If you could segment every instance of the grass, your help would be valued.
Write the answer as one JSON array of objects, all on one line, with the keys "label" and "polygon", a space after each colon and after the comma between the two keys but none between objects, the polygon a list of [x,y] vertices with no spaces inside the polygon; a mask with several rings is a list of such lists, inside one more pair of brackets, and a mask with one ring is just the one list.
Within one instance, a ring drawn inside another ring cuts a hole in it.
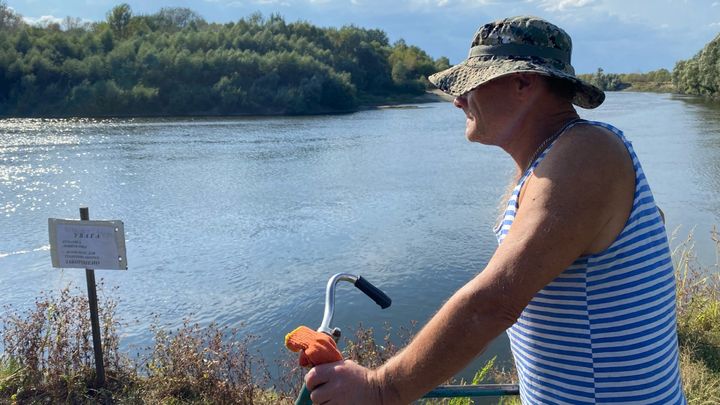
[{"label": "grass", "polygon": [[[5,398],[20,402],[59,401],[70,403],[82,402],[88,395],[104,403],[107,390],[94,387],[95,374],[88,302],[82,295],[73,294],[68,286],[55,296],[44,293],[35,302],[35,308],[23,315],[9,307],[5,308],[2,333],[4,349],[0,362],[0,393]],[[99,315],[102,325],[103,353],[108,380],[107,389],[116,389],[116,382],[126,380],[126,360],[118,349],[119,343],[114,302],[109,301],[99,308]]]},{"label": "grass", "polygon": [[185,403],[208,404],[264,404],[277,403],[278,394],[268,389],[269,375],[259,356],[252,355],[248,349],[252,336],[241,336],[238,330],[211,324],[204,327],[187,321],[173,332],[153,325],[154,343],[143,354],[132,359],[119,351],[118,324],[115,301],[106,297],[99,304],[107,384],[103,387],[96,387],[92,337],[87,300],[82,292],[67,286],[56,295],[43,293],[31,310],[22,315],[8,307],[3,320],[3,339],[4,351],[0,360],[0,403],[50,403],[87,404],[107,403],[130,404],[181,404]]},{"label": "grass", "polygon": [[715,228],[710,235],[716,246],[716,262],[711,265],[702,264],[698,262],[692,234],[675,248],[673,256],[677,280],[677,295],[678,335],[681,352],[681,374],[686,395],[690,404],[720,404],[720,236]]},{"label": "grass", "polygon": [[[296,366],[296,357],[288,353],[276,365],[279,371],[274,379],[270,377],[269,369],[260,356],[249,351],[254,337],[217,324],[201,325],[187,320],[175,330],[152,326],[153,344],[132,358],[119,350],[119,322],[112,290],[104,294],[105,289],[100,286],[99,306],[107,382],[104,387],[96,387],[89,311],[85,293],[67,286],[56,294],[42,293],[31,310],[23,313],[6,306],[1,317],[3,349],[0,359],[0,403],[25,404],[213,404],[293,404],[305,371]],[[674,249],[673,257],[677,278],[677,306],[681,372],[685,393],[690,404],[720,404],[720,235],[714,230],[711,235],[717,249],[716,262],[709,266],[698,262],[692,234]],[[357,327],[343,340],[344,356],[368,367],[378,366],[394,355],[412,336],[415,325],[395,331],[387,324],[379,340],[372,328]],[[476,373],[471,383],[517,383],[515,369],[498,368],[493,359]],[[470,398],[419,401],[425,404],[468,405],[474,403]],[[517,396],[500,399],[501,404],[520,404]]]}]

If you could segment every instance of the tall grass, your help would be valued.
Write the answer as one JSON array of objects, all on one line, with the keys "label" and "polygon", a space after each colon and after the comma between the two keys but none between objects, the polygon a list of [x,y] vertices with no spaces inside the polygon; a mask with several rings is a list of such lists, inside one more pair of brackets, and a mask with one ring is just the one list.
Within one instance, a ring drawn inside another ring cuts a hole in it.
[{"label": "tall grass", "polygon": [[205,403],[230,403],[251,404],[264,397],[265,391],[259,387],[270,379],[267,371],[258,356],[253,356],[248,349],[252,336],[240,336],[238,330],[220,326],[214,323],[204,327],[186,320],[174,334],[158,327],[154,327],[155,341],[148,358],[143,364],[144,371],[141,386],[143,401],[151,403],[159,403],[169,400],[197,401]]},{"label": "tall grass", "polygon": [[115,403],[139,404],[212,403],[254,404],[279,403],[278,395],[269,390],[269,375],[259,356],[252,355],[248,347],[252,336],[243,336],[236,330],[214,324],[203,326],[186,321],[174,331],[152,325],[155,343],[133,359],[119,351],[118,318],[115,312],[117,303],[109,297],[101,297],[98,307],[101,321],[104,358],[107,383],[104,387],[94,387],[95,377],[94,355],[87,297],[77,289],[66,287],[56,295],[44,293],[37,299],[33,308],[22,314],[7,306],[4,317],[2,334],[4,350],[0,359],[0,403],[57,403],[80,404]]},{"label": "tall grass", "polygon": [[[119,323],[112,289],[108,293],[100,286],[99,308],[107,382],[103,388],[94,386],[95,374],[89,311],[85,293],[68,286],[56,294],[42,293],[30,310],[22,313],[8,306],[1,315],[3,351],[0,357],[0,403],[135,404],[292,404],[301,384],[304,371],[296,366],[296,358],[288,353],[277,365],[279,372],[272,379],[267,365],[260,356],[249,351],[254,337],[217,324],[200,325],[187,320],[179,327],[171,330],[156,325],[152,327],[153,344],[132,358],[119,350]],[[710,265],[699,263],[692,234],[674,249],[673,257],[677,278],[677,306],[681,372],[685,392],[690,404],[720,404],[720,258],[720,235],[714,230],[711,236],[717,249],[716,262]],[[369,367],[378,366],[395,354],[413,336],[413,325],[395,331],[387,324],[379,340],[372,328],[357,327],[343,340],[344,356]],[[472,382],[517,383],[517,377],[512,367],[502,369],[489,362],[476,374]],[[473,402],[469,399],[426,400],[426,404],[466,405]],[[507,397],[498,401],[503,404],[519,404],[517,397]]]},{"label": "tall grass", "polygon": [[720,236],[716,229],[712,229],[711,238],[715,244],[715,264],[705,264],[698,261],[692,231],[685,241],[677,245],[673,252],[673,258],[676,271],[677,285],[677,295],[678,335],[681,352],[681,377],[689,404],[720,404]]},{"label": "tall grass", "polygon": [[[19,313],[11,307],[5,307],[2,319],[2,335],[4,351],[1,357],[0,392],[4,397],[21,402],[30,399],[34,401],[45,400],[51,401],[80,402],[90,397],[103,401],[108,391],[94,386],[95,371],[88,301],[81,294],[73,294],[70,287],[66,287],[57,295],[44,293],[35,301],[33,309],[26,313]],[[103,354],[109,389],[115,389],[117,382],[126,380],[129,374],[125,356],[119,351],[118,326],[115,301],[108,300],[98,309],[102,327]]]}]

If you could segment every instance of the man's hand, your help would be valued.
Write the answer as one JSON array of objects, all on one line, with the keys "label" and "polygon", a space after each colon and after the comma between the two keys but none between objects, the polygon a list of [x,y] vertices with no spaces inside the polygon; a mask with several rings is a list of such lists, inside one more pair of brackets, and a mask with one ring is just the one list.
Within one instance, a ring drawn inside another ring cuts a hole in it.
[{"label": "man's hand", "polygon": [[352,361],[344,360],[338,362],[319,365],[310,370],[305,377],[305,383],[310,391],[313,404],[339,405],[343,404],[352,405],[383,404],[381,385],[375,371],[363,367]]}]

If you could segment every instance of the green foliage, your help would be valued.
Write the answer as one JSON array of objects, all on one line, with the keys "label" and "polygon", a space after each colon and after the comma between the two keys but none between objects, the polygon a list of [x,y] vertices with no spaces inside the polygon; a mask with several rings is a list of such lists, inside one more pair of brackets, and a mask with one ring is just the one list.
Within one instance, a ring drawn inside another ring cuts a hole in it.
[{"label": "green foliage", "polygon": [[153,31],[176,32],[186,28],[196,29],[207,26],[207,22],[198,14],[194,11],[188,8],[172,7],[167,8],[163,8],[156,14],[148,17],[149,26]]},{"label": "green foliage", "polygon": [[63,22],[64,32],[59,26],[29,27],[1,1],[0,4],[0,116],[69,116],[227,114],[296,114],[353,111],[362,100],[418,95],[428,86],[426,76],[449,65],[447,58],[433,59],[420,49],[400,41],[391,46],[384,31],[350,26],[339,28],[318,28],[306,22],[288,23],[277,14],[266,18],[258,14],[227,24],[208,23],[198,14],[188,8],[163,8],[155,14],[135,16],[129,4],[120,4],[107,13],[107,20],[90,25],[69,17]]},{"label": "green foliage", "polygon": [[579,75],[580,78],[594,85],[604,91],[618,91],[630,87],[628,83],[624,82],[619,74],[609,73],[604,73],[603,68],[598,68],[597,73],[591,74]]},{"label": "green foliage", "polygon": [[115,403],[140,404],[174,403],[219,404],[290,404],[290,397],[285,393],[260,388],[269,378],[262,360],[250,354],[248,344],[252,337],[239,335],[238,331],[214,324],[203,326],[186,321],[180,328],[169,330],[153,325],[154,344],[145,351],[145,356],[132,359],[119,353],[118,319],[115,312],[117,304],[112,298],[104,298],[101,283],[99,309],[107,385],[99,389],[94,386],[94,356],[88,304],[86,295],[67,286],[57,295],[43,294],[32,309],[21,314],[9,306],[0,318],[2,322],[3,350],[0,360],[0,403],[52,403],[81,404]]},{"label": "green foliage", "polygon": [[645,73],[637,73],[621,74],[620,76],[622,81],[627,82],[634,86],[640,83],[664,83],[671,82],[672,78],[671,74],[666,68],[657,70]]},{"label": "green foliage", "polygon": [[257,364],[257,359],[250,355],[248,348],[249,337],[240,337],[237,331],[213,324],[202,327],[198,324],[192,324],[187,320],[175,333],[155,327],[155,343],[144,366],[147,377],[142,382],[145,403],[161,403],[170,399],[179,403],[192,402],[218,404],[222,403],[249,404],[255,403],[262,392],[258,382],[264,379],[257,375],[268,377],[261,364]]},{"label": "green foliage", "polygon": [[0,0],[0,32],[14,31],[20,28],[26,24],[23,21],[21,16],[12,10],[7,4],[6,0]]},{"label": "green foliage", "polygon": [[129,33],[128,29],[132,16],[131,8],[126,2],[115,7],[108,13],[107,18],[108,24],[115,35],[121,38],[126,37]]},{"label": "green foliage", "polygon": [[671,74],[667,69],[661,69],[644,73],[630,73],[610,74],[604,73],[603,69],[599,68],[597,72],[593,74],[582,74],[578,75],[579,78],[597,86],[605,91],[618,91],[622,90],[637,91],[660,92],[671,92],[675,91],[672,81]]},{"label": "green foliage", "polygon": [[[68,286],[57,295],[44,294],[36,300],[34,308],[23,314],[6,307],[2,318],[3,353],[0,357],[0,402],[10,399],[23,403],[36,403],[40,400],[49,403],[95,403],[103,398],[105,392],[92,389],[95,377],[92,337],[87,299],[81,294],[74,294]],[[109,389],[116,389],[114,382],[127,379],[130,374],[125,357],[119,353],[118,321],[115,315],[116,303],[111,300],[103,300],[101,295],[99,305],[99,316],[102,327],[103,354]]]},{"label": "green foliage", "polygon": [[720,96],[720,35],[718,35],[697,54],[691,59],[677,62],[672,74],[672,81],[680,93],[716,97]]},{"label": "green foliage", "polygon": [[645,73],[640,73],[620,74],[621,81],[625,82],[629,84],[628,90],[635,91],[658,92],[677,92],[672,82],[672,73],[666,69],[657,70]]},{"label": "green foliage", "polygon": [[[477,371],[473,377],[471,384],[476,385],[482,383],[491,372],[493,369],[497,356],[495,356],[488,361],[486,363],[481,369]],[[473,400],[469,398],[454,398],[449,401],[449,405],[470,405],[475,404]],[[465,383],[464,381],[461,381],[461,385]]]},{"label": "green foliage", "polygon": [[[419,48],[415,46],[408,46],[402,39],[394,44],[392,51],[389,57],[389,61],[392,67],[392,78],[395,85],[408,92],[418,94],[423,92],[430,85],[426,77],[438,71],[435,61]],[[439,63],[441,67],[447,65],[447,58]]]},{"label": "green foliage", "polygon": [[[720,263],[709,266],[698,263],[692,232],[686,240],[674,249],[673,258],[677,282],[677,323],[680,348],[681,377],[689,404],[720,404]],[[718,255],[720,255],[720,234],[714,229],[710,236],[715,243]]]}]

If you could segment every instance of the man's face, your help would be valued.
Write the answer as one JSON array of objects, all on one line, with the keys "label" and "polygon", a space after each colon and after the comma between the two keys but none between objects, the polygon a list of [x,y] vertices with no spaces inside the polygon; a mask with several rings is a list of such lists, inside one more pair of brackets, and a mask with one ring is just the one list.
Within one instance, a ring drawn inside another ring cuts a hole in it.
[{"label": "man's face", "polygon": [[508,78],[499,78],[488,82],[456,98],[454,102],[455,106],[462,109],[466,116],[466,125],[465,136],[469,141],[487,144],[497,144],[497,138],[500,134],[505,121],[508,117],[510,108],[507,101],[507,91],[510,83]]}]

